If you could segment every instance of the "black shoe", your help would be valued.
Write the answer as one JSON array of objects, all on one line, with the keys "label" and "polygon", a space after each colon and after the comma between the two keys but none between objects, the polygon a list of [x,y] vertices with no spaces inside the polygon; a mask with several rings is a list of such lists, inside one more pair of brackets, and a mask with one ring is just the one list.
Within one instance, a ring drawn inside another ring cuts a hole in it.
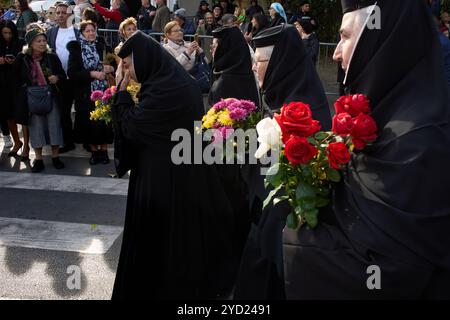
[{"label": "black shoe", "polygon": [[101,163],[104,164],[109,164],[110,160],[109,155],[108,157],[108,152],[105,150],[100,151],[101,153],[100,160],[101,158]]},{"label": "black shoe", "polygon": [[70,143],[72,144],[67,144],[60,148],[59,149],[59,154],[65,153],[70,151],[74,150],[76,146],[74,145],[76,144]]},{"label": "black shoe", "polygon": [[35,160],[32,167],[31,171],[34,173],[38,173],[44,170],[45,168],[43,160]]},{"label": "black shoe", "polygon": [[99,157],[99,151],[92,151],[92,154],[90,159],[89,162],[90,165],[95,165],[99,163],[100,163],[101,159]]},{"label": "black shoe", "polygon": [[53,165],[55,169],[63,169],[65,166],[63,162],[61,161],[59,157],[54,157],[56,158],[52,158]]},{"label": "black shoe", "polygon": [[20,142],[20,146],[18,148],[14,147],[16,148],[13,148],[13,150],[9,152],[7,156],[10,157],[17,157],[18,155],[17,153],[21,148],[22,150],[23,144],[24,143]]}]

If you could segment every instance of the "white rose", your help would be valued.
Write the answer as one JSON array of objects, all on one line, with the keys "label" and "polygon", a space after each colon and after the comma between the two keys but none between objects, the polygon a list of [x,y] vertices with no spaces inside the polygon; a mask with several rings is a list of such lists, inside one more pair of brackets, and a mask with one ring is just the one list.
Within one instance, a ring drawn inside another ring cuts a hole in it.
[{"label": "white rose", "polygon": [[259,159],[263,157],[269,150],[279,148],[281,145],[281,138],[282,132],[280,127],[275,119],[271,118],[265,118],[258,123],[256,127],[258,135],[257,139],[260,144],[258,149],[255,154],[255,158]]}]

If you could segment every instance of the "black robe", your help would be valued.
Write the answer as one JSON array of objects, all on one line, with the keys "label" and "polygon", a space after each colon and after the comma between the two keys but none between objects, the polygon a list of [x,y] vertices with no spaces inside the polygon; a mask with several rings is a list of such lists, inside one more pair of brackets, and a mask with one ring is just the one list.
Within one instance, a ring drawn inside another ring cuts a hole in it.
[{"label": "black robe", "polygon": [[225,276],[222,271],[230,261],[231,249],[228,243],[231,224],[231,209],[213,166],[184,164],[175,165],[171,158],[172,147],[177,143],[171,141],[172,131],[182,128],[192,136],[195,121],[201,119],[203,108],[200,90],[194,81],[171,55],[167,53],[156,41],[139,31],[125,42],[118,56],[123,58],[132,54],[138,82],[142,84],[139,104],[135,105],[128,92],[119,92],[113,108],[114,127],[118,146],[116,155],[120,174],[131,168],[125,226],[122,246],[112,299],[180,299],[213,298],[217,295],[220,279]]},{"label": "black robe", "polygon": [[[291,209],[287,202],[281,202],[275,206],[269,205],[266,209],[262,210],[263,201],[271,190],[264,187],[264,177],[260,173],[260,166],[255,165],[246,167],[247,171],[243,173],[248,185],[251,210],[253,221],[245,250],[243,256],[235,293],[235,299],[285,299],[283,267],[282,236],[286,221]],[[268,115],[279,110],[284,103],[299,101],[310,104],[314,119],[319,120],[324,130],[328,130],[331,125],[330,113],[325,93],[317,73],[297,31],[293,26],[284,25],[267,29],[260,34],[262,38],[266,33],[276,42],[265,76],[262,90],[265,111]],[[271,39],[265,44],[270,45]]]},{"label": "black robe", "polygon": [[[230,98],[243,99],[252,101],[259,107],[259,93],[257,88],[255,76],[252,70],[252,66],[251,57],[248,45],[239,29],[235,27],[222,27],[213,31],[213,36],[219,40],[218,46],[215,53],[213,72],[214,81],[209,94],[209,103],[211,107],[222,99]],[[234,217],[234,226],[232,235],[232,239],[234,255],[234,266],[232,270],[233,277],[230,279],[224,279],[224,293],[230,291],[234,285],[243,249],[247,239],[250,226],[250,215],[247,194],[247,186],[241,176],[241,164],[223,164],[216,167],[219,174],[224,188],[233,207]]]},{"label": "black robe", "polygon": [[[365,28],[351,62],[346,81],[347,89],[352,93],[365,93],[370,100],[374,118],[379,128],[379,136],[374,144],[353,156],[344,180],[337,186],[333,200],[333,211],[329,213],[330,220],[320,222],[315,231],[304,227],[297,231],[286,230],[284,247],[287,297],[294,299],[389,299],[450,298],[450,202],[449,198],[450,172],[447,168],[450,158],[449,96],[438,36],[424,1],[412,0],[406,5],[400,1],[381,0],[377,3],[381,10],[381,30]],[[368,290],[367,279],[374,273],[367,269],[373,265],[380,267],[381,290]]]}]

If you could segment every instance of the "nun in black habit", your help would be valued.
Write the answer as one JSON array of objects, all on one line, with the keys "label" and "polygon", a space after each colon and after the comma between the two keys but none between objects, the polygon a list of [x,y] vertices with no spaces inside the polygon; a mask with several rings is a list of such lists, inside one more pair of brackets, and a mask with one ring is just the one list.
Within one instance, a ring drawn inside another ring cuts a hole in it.
[{"label": "nun in black habit", "polygon": [[[239,300],[248,299],[285,299],[282,242],[282,234],[286,223],[286,219],[291,210],[287,202],[283,202],[274,206],[270,205],[263,210],[263,201],[271,190],[264,187],[264,180],[265,176],[261,175],[259,166],[247,166],[248,171],[243,174],[248,185],[252,222],[250,233],[244,251],[236,287],[234,298]],[[271,115],[277,111],[286,103],[298,101],[310,104],[314,119],[319,120],[323,129],[328,130],[331,126],[331,116],[325,93],[319,78],[312,62],[295,27],[288,25],[282,25],[264,30],[254,40],[257,56],[259,48],[273,47],[262,85],[262,102],[265,115]]]},{"label": "nun in black habit", "polygon": [[[200,120],[204,111],[200,90],[195,82],[171,55],[167,53],[156,41],[139,31],[125,42],[119,53],[126,71],[114,104],[112,108],[116,138],[116,164],[120,176],[131,168],[126,216],[122,247],[112,299],[208,299],[217,297],[219,279],[223,278],[222,268],[229,262],[231,255],[229,240],[231,221],[231,209],[216,172],[213,166],[186,164],[175,165],[171,157],[172,148],[177,143],[170,140],[175,129],[186,129],[192,137],[195,121]],[[130,95],[125,89],[130,78],[142,84],[138,105],[134,103]]]},{"label": "nun in black habit", "polygon": [[[252,70],[252,64],[249,46],[246,42],[240,30],[235,27],[228,27],[224,26],[213,31],[214,38],[217,39],[217,47],[214,54],[213,75],[213,83],[209,95],[209,105],[211,106],[223,99],[232,98],[249,100],[260,106],[259,94],[256,82],[255,76]],[[241,176],[240,164],[222,164],[217,166],[217,171],[219,174],[224,188],[232,205],[234,214],[234,226],[232,236],[233,249],[235,260],[232,269],[233,278],[229,279],[224,279],[224,293],[231,291],[234,285],[237,272],[243,249],[248,236],[250,225],[250,219],[246,185]]]},{"label": "nun in black habit", "polygon": [[[449,198],[450,172],[449,168],[450,152],[449,96],[437,32],[424,0],[410,0],[406,6],[403,1],[381,0],[377,2],[381,12],[381,29],[364,27],[350,62],[345,83],[348,91],[353,94],[360,93],[367,95],[370,100],[374,118],[379,128],[379,136],[374,144],[353,156],[344,179],[336,188],[333,200],[332,220],[321,222],[314,231],[303,227],[297,231],[285,230],[284,247],[287,298],[296,299],[450,299],[450,202]],[[344,13],[350,15],[376,1],[342,1]],[[379,289],[369,290],[370,285],[377,285],[377,281],[368,277],[377,275],[368,266],[378,267]]]},{"label": "nun in black habit", "polygon": [[222,99],[229,98],[243,99],[252,101],[259,106],[259,95],[255,78],[252,68],[252,62],[250,53],[250,49],[242,34],[238,28],[224,26],[213,31],[213,37],[218,41],[214,56],[213,69],[213,83],[209,94],[208,101],[211,106]]}]

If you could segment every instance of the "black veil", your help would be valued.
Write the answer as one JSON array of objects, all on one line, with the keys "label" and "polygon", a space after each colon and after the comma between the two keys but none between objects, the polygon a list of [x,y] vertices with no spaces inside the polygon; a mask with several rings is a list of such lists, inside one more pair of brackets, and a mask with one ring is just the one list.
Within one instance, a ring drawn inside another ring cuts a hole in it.
[{"label": "black veil", "polygon": [[119,53],[119,57],[123,58],[132,54],[137,79],[141,86],[139,102],[139,108],[128,115],[131,117],[136,116],[136,122],[126,130],[136,130],[142,138],[142,142],[146,144],[153,143],[158,140],[170,141],[171,132],[178,128],[194,129],[192,120],[200,120],[204,111],[200,90],[194,80],[170,54],[161,48],[160,44],[150,37],[138,31],[124,43]]},{"label": "black veil", "polygon": [[447,167],[450,156],[449,100],[443,60],[437,32],[424,0],[410,0],[406,6],[402,1],[381,0],[377,3],[381,11],[381,30],[365,28],[356,48],[348,71],[346,86],[350,93],[364,93],[370,99],[374,117],[380,130],[379,137],[373,146],[355,156],[351,164],[349,176],[337,191],[335,211],[339,220],[354,243],[374,251],[389,255],[396,259],[423,266],[438,266],[450,269],[450,201],[448,197],[448,186],[450,182],[450,172]]},{"label": "black veil", "polygon": [[254,74],[252,70],[252,63],[249,48],[240,30],[235,27],[222,27],[213,31],[213,36],[220,40],[215,53],[213,68],[213,81],[209,96],[209,101],[210,105],[216,104],[222,98],[232,98],[250,100],[259,106],[259,95]]},{"label": "black veil", "polygon": [[327,99],[320,79],[296,29],[290,25],[283,25],[263,30],[254,40],[258,48],[258,42],[263,42],[265,46],[274,45],[274,49],[266,72],[262,89],[262,93],[264,101],[271,110],[279,110],[283,104],[295,101],[301,101],[310,105],[315,119],[320,121],[322,125],[322,129],[327,130],[331,127],[331,119]]}]

